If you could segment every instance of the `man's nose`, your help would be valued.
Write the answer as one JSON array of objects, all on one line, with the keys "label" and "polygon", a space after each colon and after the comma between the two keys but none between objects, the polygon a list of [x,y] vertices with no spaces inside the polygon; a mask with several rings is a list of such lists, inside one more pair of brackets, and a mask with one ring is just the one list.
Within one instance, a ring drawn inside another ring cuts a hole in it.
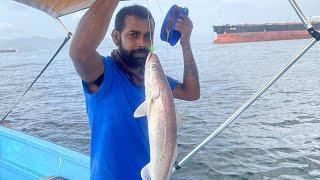
[{"label": "man's nose", "polygon": [[147,45],[149,41],[149,40],[144,37],[140,37],[137,41],[137,46],[140,47],[145,47],[143,48],[147,47]]}]

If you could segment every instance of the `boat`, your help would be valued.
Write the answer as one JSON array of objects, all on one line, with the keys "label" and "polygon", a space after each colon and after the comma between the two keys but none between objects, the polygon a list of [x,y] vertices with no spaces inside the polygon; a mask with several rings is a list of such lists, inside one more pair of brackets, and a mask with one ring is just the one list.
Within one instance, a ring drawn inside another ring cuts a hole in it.
[{"label": "boat", "polygon": [[[0,124],[0,180],[33,180],[37,179],[48,180],[86,180],[90,179],[90,160],[89,156],[82,154],[47,141],[7,128]],[[66,28],[59,18],[63,16],[76,12],[89,7],[95,0],[45,0],[13,0],[15,1],[42,11],[49,15],[58,22],[67,34],[64,41],[44,68],[34,82],[30,85],[28,89],[21,97],[12,108],[0,121],[0,123],[6,121],[6,117],[12,112],[12,110],[19,102],[41,75],[71,37],[72,33]],[[17,52],[14,50],[5,50],[1,52]]]},{"label": "boat", "polygon": [[0,53],[12,53],[19,52],[19,50],[13,49],[3,49],[5,50],[0,50]]},{"label": "boat", "polygon": [[[250,42],[269,41],[281,40],[302,39],[307,39],[312,37],[306,29],[304,24],[296,22],[298,23],[278,23],[256,24],[244,24],[232,25],[228,24],[220,26],[213,26],[214,32],[217,33],[217,37],[214,39],[213,43],[217,44],[234,43]],[[311,23],[317,31],[320,29],[320,18],[315,18],[311,19]]]},{"label": "boat", "polygon": [[0,126],[0,180],[18,180],[53,179],[53,177],[72,180],[74,179],[81,180],[86,180],[90,179],[90,164],[89,157],[80,153],[71,150],[49,142],[44,140],[15,131],[2,126]]},{"label": "boat", "polygon": [[[54,180],[63,179],[78,180],[90,178],[89,157],[85,155],[43,140],[0,126],[0,180],[20,180],[33,179]],[[186,156],[180,161],[175,163],[172,173],[180,169],[184,164],[218,135],[239,116],[267,90],[286,72],[318,41],[320,41],[320,36],[319,32],[314,32],[311,26],[307,28],[313,33],[314,39],[293,58],[287,65],[282,68],[246,102],[216,130]],[[55,19],[67,33],[67,37],[46,66],[36,79],[24,94],[28,91],[42,73],[70,38],[71,34],[58,18],[65,15],[81,10],[90,6],[93,0],[84,1],[80,0],[14,0],[30,6],[36,8],[45,12]],[[286,24],[280,24],[250,25],[234,25],[236,26],[227,25],[216,28],[218,32],[218,38],[225,37],[222,35],[231,34],[238,34],[242,33],[248,36],[257,33],[303,31],[299,23]],[[289,0],[293,7],[296,11],[301,20],[307,22],[303,14],[296,4],[295,0]],[[11,109],[0,122],[4,120],[11,113]],[[312,23],[318,29],[320,23]],[[250,40],[253,38],[247,37],[242,39]],[[260,27],[270,27],[271,29],[264,29]],[[261,36],[260,39],[253,39],[255,42],[261,40]],[[258,30],[253,31],[256,26]],[[287,26],[291,29],[283,28]],[[297,30],[291,28],[298,27]],[[240,42],[239,40],[233,42]]]}]

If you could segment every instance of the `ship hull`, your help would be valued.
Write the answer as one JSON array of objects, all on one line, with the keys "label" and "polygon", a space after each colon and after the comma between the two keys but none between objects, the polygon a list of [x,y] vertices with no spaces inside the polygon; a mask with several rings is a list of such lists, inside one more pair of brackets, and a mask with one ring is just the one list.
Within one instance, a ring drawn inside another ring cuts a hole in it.
[{"label": "ship hull", "polygon": [[275,31],[255,32],[248,32],[234,33],[230,33],[218,34],[217,38],[213,41],[213,42],[217,44],[234,43],[250,42],[269,41],[283,40],[300,39],[306,39],[311,38],[311,35],[305,30],[298,30],[294,31]]}]

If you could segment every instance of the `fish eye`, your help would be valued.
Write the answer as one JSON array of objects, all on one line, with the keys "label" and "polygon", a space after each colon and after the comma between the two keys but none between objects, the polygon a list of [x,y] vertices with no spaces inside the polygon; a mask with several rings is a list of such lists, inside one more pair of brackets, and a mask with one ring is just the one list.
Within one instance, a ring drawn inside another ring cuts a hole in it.
[{"label": "fish eye", "polygon": [[152,70],[155,71],[156,71],[157,67],[156,64],[152,64]]}]

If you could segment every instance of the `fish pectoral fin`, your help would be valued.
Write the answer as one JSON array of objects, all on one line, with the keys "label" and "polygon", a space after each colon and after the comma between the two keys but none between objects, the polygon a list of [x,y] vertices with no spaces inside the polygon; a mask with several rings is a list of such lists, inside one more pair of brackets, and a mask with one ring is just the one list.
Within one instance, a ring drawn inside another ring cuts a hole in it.
[{"label": "fish pectoral fin", "polygon": [[143,167],[140,174],[141,174],[141,176],[142,180],[151,180],[151,177],[149,169],[150,165],[150,163],[147,164],[147,165]]},{"label": "fish pectoral fin", "polygon": [[143,117],[147,115],[147,104],[145,100],[143,103],[139,105],[139,107],[135,110],[134,114],[134,118],[136,118]]},{"label": "fish pectoral fin", "polygon": [[151,101],[149,102],[151,102],[160,97],[160,93],[161,91],[159,86],[155,86],[151,88],[151,96],[150,94],[151,99],[150,97]]}]

